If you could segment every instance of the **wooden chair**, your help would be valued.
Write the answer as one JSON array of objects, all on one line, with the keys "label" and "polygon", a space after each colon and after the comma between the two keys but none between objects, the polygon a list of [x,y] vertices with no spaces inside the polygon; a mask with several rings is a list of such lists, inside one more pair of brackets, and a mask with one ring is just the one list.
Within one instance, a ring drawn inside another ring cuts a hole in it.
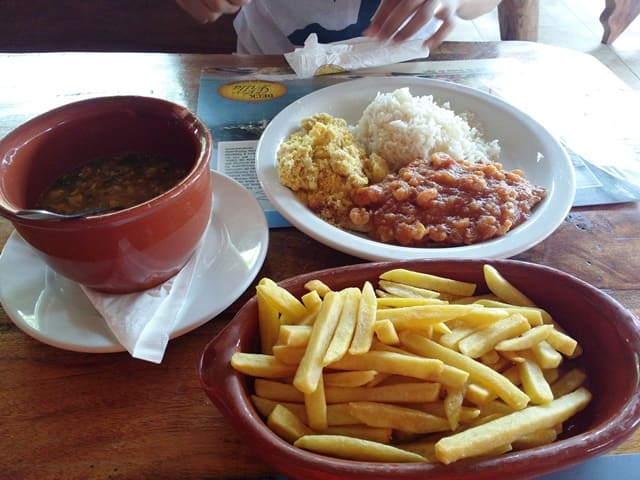
[{"label": "wooden chair", "polygon": [[502,40],[512,40],[537,41],[538,37],[539,7],[539,0],[502,0],[498,7],[500,34]]},{"label": "wooden chair", "polygon": [[604,9],[600,17],[600,21],[603,27],[604,31],[602,39],[602,43],[607,44],[612,44],[634,20],[640,13],[640,0],[606,0]]},{"label": "wooden chair", "polygon": [[[539,0],[502,0],[498,7],[501,40],[525,40],[536,41],[538,33]],[[603,36],[601,42],[605,44],[612,44],[640,14],[640,0],[605,0],[605,7],[600,16],[600,22],[603,27]]]},{"label": "wooden chair", "polygon": [[0,0],[0,52],[92,51],[127,51],[197,53],[233,53],[236,48],[236,35],[232,25],[233,17],[226,15],[213,24],[202,25],[194,20],[171,0]]}]

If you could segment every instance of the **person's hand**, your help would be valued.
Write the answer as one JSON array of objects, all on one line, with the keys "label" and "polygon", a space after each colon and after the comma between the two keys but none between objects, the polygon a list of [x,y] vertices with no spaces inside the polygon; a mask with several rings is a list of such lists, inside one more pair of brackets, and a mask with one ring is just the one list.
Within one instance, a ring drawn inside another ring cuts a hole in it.
[{"label": "person's hand", "polygon": [[460,2],[456,0],[383,0],[365,33],[369,36],[384,40],[402,41],[408,39],[417,32],[433,18],[440,19],[442,23],[431,37],[425,40],[424,45],[431,49],[439,45],[453,29],[456,17],[456,11]]},{"label": "person's hand", "polygon": [[196,20],[202,23],[208,23],[213,22],[224,14],[231,14],[235,13],[244,5],[252,0],[176,0],[176,3]]}]

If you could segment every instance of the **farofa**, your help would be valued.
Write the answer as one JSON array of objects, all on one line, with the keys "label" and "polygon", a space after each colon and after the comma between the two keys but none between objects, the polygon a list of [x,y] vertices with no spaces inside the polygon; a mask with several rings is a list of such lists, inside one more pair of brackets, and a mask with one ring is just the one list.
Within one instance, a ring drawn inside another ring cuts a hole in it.
[{"label": "farofa", "polygon": [[345,228],[353,228],[348,222],[349,212],[353,205],[351,198],[352,193],[359,188],[381,180],[389,172],[386,163],[378,154],[367,156],[363,148],[355,139],[345,120],[323,113],[301,120],[301,128],[279,146],[277,168],[280,182],[293,191],[312,210],[325,220],[335,225]]}]

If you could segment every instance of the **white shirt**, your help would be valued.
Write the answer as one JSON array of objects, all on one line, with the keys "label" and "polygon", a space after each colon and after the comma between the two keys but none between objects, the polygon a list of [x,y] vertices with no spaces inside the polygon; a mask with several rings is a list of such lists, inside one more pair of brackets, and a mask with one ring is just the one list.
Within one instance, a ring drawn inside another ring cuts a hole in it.
[{"label": "white shirt", "polygon": [[[234,26],[238,36],[237,52],[251,54],[280,54],[292,51],[298,46],[302,46],[309,33],[316,33],[321,44],[360,36],[363,30],[367,28],[373,15],[379,4],[379,0],[254,0],[241,8],[234,21]],[[437,23],[431,21],[419,32],[414,37],[428,38],[435,30]]]}]

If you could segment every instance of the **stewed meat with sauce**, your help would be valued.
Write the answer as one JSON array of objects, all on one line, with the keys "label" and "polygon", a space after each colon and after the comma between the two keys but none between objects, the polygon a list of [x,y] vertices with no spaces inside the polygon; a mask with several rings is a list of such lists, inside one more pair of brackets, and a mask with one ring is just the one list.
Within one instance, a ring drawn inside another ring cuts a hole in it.
[{"label": "stewed meat with sauce", "polygon": [[381,182],[357,189],[353,195],[354,206],[349,213],[350,221],[359,229],[367,232],[370,237],[386,243],[420,247],[467,245],[485,241],[502,235],[523,222],[531,215],[534,208],[545,196],[546,191],[525,179],[522,170],[505,171],[500,163],[475,163],[455,159],[445,153],[434,153],[429,160],[417,160],[400,169],[397,173],[390,174]]}]

